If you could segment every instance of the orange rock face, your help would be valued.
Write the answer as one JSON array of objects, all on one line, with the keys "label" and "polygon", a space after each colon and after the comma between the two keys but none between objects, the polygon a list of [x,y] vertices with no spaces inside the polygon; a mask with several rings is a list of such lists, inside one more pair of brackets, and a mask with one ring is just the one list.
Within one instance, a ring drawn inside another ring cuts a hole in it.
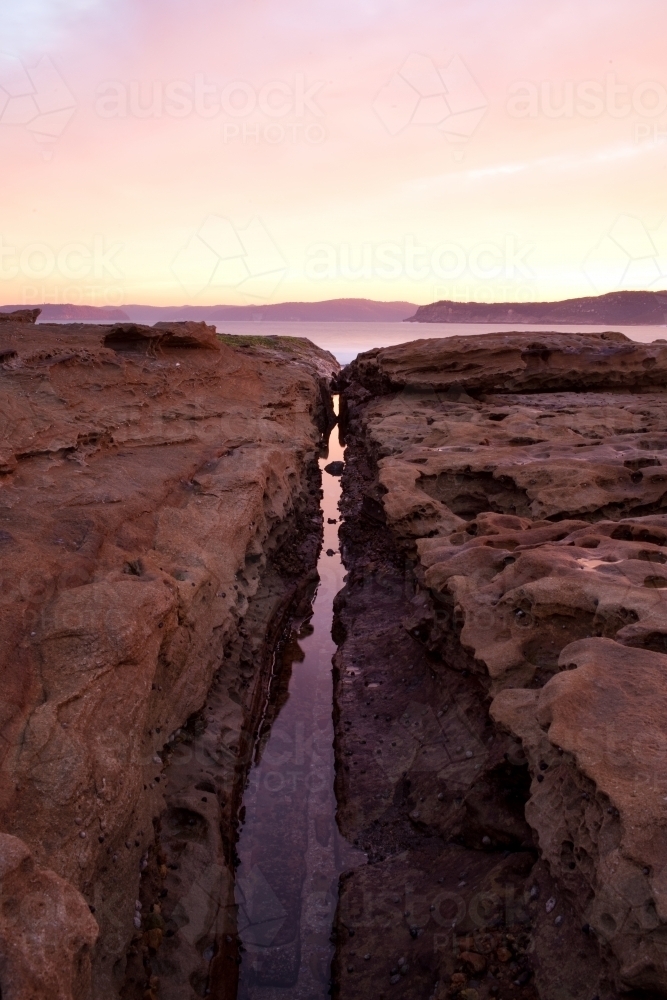
[{"label": "orange rock face", "polygon": [[[158,777],[168,739],[203,703],[226,644],[236,635],[280,526],[309,491],[307,472],[327,423],[328,380],[336,367],[335,359],[302,340],[219,338],[203,324],[159,324],[156,328],[34,325],[3,320],[0,336],[0,422],[0,815],[3,892],[15,897],[24,879],[32,898],[44,889],[49,919],[35,956],[28,955],[32,913],[20,908],[0,922],[0,982],[3,997],[105,998],[118,995],[144,856],[153,839],[153,820],[162,809]],[[92,951],[93,987],[84,985]]]},{"label": "orange rock face", "polygon": [[[549,956],[557,945],[573,956],[595,941],[603,958],[604,976],[618,990],[643,990],[667,996],[667,840],[667,763],[664,722],[667,703],[667,437],[664,418],[667,395],[667,349],[663,343],[636,345],[617,334],[532,334],[528,332],[421,341],[363,355],[343,372],[347,424],[355,441],[362,440],[376,480],[368,479],[361,515],[385,525],[413,569],[415,593],[403,625],[430,655],[433,673],[444,690],[454,675],[474,678],[491,711],[483,737],[490,747],[503,738],[507,770],[526,768],[531,782],[524,812],[555,886],[548,901],[526,882],[527,904],[534,907],[535,982],[540,997],[559,997]],[[479,775],[461,795],[482,815],[480,803],[491,801],[483,752],[470,742],[470,765],[479,760]],[[427,828],[442,829],[430,783],[423,779],[416,815]],[[614,995],[594,978],[567,984],[572,996]],[[448,803],[447,770],[442,764],[439,801]],[[488,826],[486,842],[490,849],[500,836]],[[446,739],[447,704],[442,705],[440,727]],[[422,752],[434,753],[435,728]],[[575,918],[563,914],[564,901],[574,908]]]}]

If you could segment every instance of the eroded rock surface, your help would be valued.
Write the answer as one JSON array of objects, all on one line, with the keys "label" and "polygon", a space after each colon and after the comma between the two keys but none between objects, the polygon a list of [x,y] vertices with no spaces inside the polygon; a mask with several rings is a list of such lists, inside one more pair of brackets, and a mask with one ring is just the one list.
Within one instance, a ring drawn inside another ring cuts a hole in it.
[{"label": "eroded rock surface", "polygon": [[454,388],[476,391],[542,391],[663,386],[667,370],[667,342],[657,341],[652,344],[635,343],[620,333],[573,333],[500,333],[421,340],[361,354],[353,364],[355,380],[373,393],[405,388],[444,391]]},{"label": "eroded rock surface", "polygon": [[[350,576],[338,603],[337,689],[340,821],[343,831],[368,851],[370,866],[345,880],[339,914],[339,979],[342,997],[364,996],[363,970],[373,968],[388,996],[530,996],[578,998],[667,995],[664,812],[667,803],[664,724],[667,665],[667,451],[665,346],[634,344],[619,334],[531,334],[526,332],[418,342],[363,355],[342,373],[348,453],[343,554]],[[379,889],[386,878],[402,901],[403,921],[386,919],[381,937],[412,966],[404,975],[375,942],[381,914],[351,923],[354,899],[375,881]],[[405,887],[422,878],[423,897],[411,940]],[[489,892],[481,860],[519,864]],[[502,911],[503,883],[519,908]],[[461,856],[458,882],[449,874],[451,858]],[[467,940],[465,956],[459,936],[491,935],[494,940]],[[442,867],[441,898],[431,876]]]},{"label": "eroded rock surface", "polygon": [[[302,339],[219,338],[204,324],[34,326],[34,318],[4,319],[0,333],[1,435],[0,456],[0,810],[3,918],[0,922],[0,985],[3,997],[111,998],[119,996],[199,996],[219,947],[222,924],[215,914],[224,904],[234,858],[234,818],[244,750],[262,694],[263,643],[312,578],[321,533],[317,450],[331,419],[328,383],[337,362]],[[34,886],[44,884],[45,916],[21,904],[22,882],[34,902]],[[215,725],[208,726],[208,706],[216,703]],[[255,616],[257,635],[243,622]]]}]

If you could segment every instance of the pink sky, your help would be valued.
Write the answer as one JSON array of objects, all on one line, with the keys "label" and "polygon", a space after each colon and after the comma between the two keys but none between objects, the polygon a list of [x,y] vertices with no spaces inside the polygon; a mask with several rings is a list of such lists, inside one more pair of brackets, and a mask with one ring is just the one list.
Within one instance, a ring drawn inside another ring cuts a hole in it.
[{"label": "pink sky", "polygon": [[471,0],[464,4],[450,0],[337,0],[272,0],[4,0],[0,14],[0,142],[3,198],[0,226],[0,302],[69,301],[93,303],[244,303],[354,296],[427,302],[439,298],[492,300],[558,298],[624,288],[667,289],[667,67],[664,54],[667,20],[665,0]]}]

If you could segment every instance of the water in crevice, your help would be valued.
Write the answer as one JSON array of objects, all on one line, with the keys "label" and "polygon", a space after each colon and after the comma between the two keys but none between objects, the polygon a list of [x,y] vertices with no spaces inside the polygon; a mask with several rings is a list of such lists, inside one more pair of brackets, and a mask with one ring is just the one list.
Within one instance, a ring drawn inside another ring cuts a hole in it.
[{"label": "water in crevice", "polygon": [[[354,865],[359,854],[338,833],[335,814],[332,701],[333,689],[331,660],[336,648],[331,636],[334,597],[343,585],[344,571],[339,554],[338,533],[340,479],[323,471],[324,542],[318,565],[320,580],[310,617],[292,622],[292,632],[278,653],[270,709],[274,722],[261,728],[241,812],[242,826],[239,839],[236,897],[241,958],[239,1000],[324,1000],[329,994],[330,970],[333,948],[330,939],[337,898],[338,874]],[[330,436],[327,456],[319,461],[321,470],[331,461],[344,459],[336,426]]]}]

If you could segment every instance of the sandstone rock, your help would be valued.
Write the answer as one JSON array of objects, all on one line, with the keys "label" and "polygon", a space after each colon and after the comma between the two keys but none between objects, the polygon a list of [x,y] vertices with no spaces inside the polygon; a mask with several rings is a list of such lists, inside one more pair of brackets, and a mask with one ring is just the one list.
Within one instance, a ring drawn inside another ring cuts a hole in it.
[{"label": "sandstone rock", "polygon": [[[230,717],[229,733],[244,726],[239,667],[225,660],[268,563],[275,554],[287,573],[303,571],[299,544],[317,546],[321,522],[313,524],[310,508],[320,435],[328,423],[328,377],[337,367],[334,359],[305,342],[250,343],[243,351],[228,344],[203,324],[56,326],[6,322],[0,334],[2,401],[0,512],[0,828],[25,843],[36,861],[94,907],[101,937],[92,955],[93,985],[90,995],[81,987],[76,997],[115,998],[123,982],[125,952],[132,937],[140,879],[156,871],[153,822],[164,810],[162,772],[174,749],[168,738],[202,707],[214,676],[222,669],[225,685],[220,698]],[[283,552],[289,521],[296,524],[308,511],[308,528]],[[14,982],[0,969],[1,994],[9,996]],[[16,926],[17,941],[29,929]]]},{"label": "sandstone rock", "polygon": [[637,649],[630,653],[617,643],[603,638],[579,641],[564,648],[560,658],[565,671],[552,678],[541,691],[502,691],[491,707],[493,717],[519,735],[528,754],[533,774],[539,774],[540,760],[549,763],[542,783],[535,782],[527,810],[527,817],[539,834],[541,851],[563,884],[582,904],[582,917],[619,958],[621,979],[630,987],[662,991],[667,988],[666,960],[661,927],[667,916],[667,883],[665,879],[667,792],[667,739],[662,722],[667,705],[666,655]]},{"label": "sandstone rock", "polygon": [[[483,852],[504,843],[529,847],[531,837],[520,824],[527,819],[542,857],[544,896],[531,895],[527,878],[521,921],[529,937],[520,953],[532,956],[529,968],[502,943],[495,955],[523,990],[537,990],[542,1000],[586,999],[609,988],[667,994],[667,908],[662,893],[667,766],[661,721],[667,708],[667,438],[663,433],[667,355],[664,343],[636,344],[617,334],[537,334],[525,333],[426,341],[366,353],[343,372],[347,502],[341,548],[350,576],[339,602],[340,630],[338,705],[348,721],[366,709],[377,714],[338,734],[340,748],[382,743],[372,766],[361,756],[338,776],[342,828],[355,830],[380,854],[380,825],[420,812],[411,836],[458,838],[468,849]],[[386,624],[392,614],[429,659],[423,659]],[[421,848],[395,832],[396,847],[417,859]],[[368,648],[362,680],[345,671]],[[418,748],[398,728],[417,726]],[[463,715],[469,733],[451,739]],[[490,718],[483,723],[485,695],[491,702]],[[468,891],[469,877],[462,877],[459,891]]]},{"label": "sandstone rock", "polygon": [[105,347],[124,352],[154,352],[165,349],[186,348],[202,348],[220,350],[220,342],[217,336],[215,327],[202,322],[179,321],[177,322],[159,322],[151,327],[130,323],[117,324],[105,334],[103,343]]},{"label": "sandstone rock", "polygon": [[98,926],[84,899],[70,883],[37,863],[25,843],[13,836],[0,833],[0,967],[2,978],[2,995],[5,1000],[23,1000],[28,997],[52,998],[56,1000],[83,1000],[91,995],[91,952],[98,935]]},{"label": "sandstone rock", "polygon": [[41,313],[41,309],[27,309],[25,310],[16,310],[9,313],[0,312],[0,323],[9,323],[34,324]]},{"label": "sandstone rock", "polygon": [[360,354],[344,373],[344,382],[357,381],[366,389],[375,393],[396,391],[401,389],[426,390],[442,393],[505,391],[510,392],[628,388],[664,385],[667,368],[667,344],[638,344],[619,333],[546,333],[510,332],[421,340]]}]

